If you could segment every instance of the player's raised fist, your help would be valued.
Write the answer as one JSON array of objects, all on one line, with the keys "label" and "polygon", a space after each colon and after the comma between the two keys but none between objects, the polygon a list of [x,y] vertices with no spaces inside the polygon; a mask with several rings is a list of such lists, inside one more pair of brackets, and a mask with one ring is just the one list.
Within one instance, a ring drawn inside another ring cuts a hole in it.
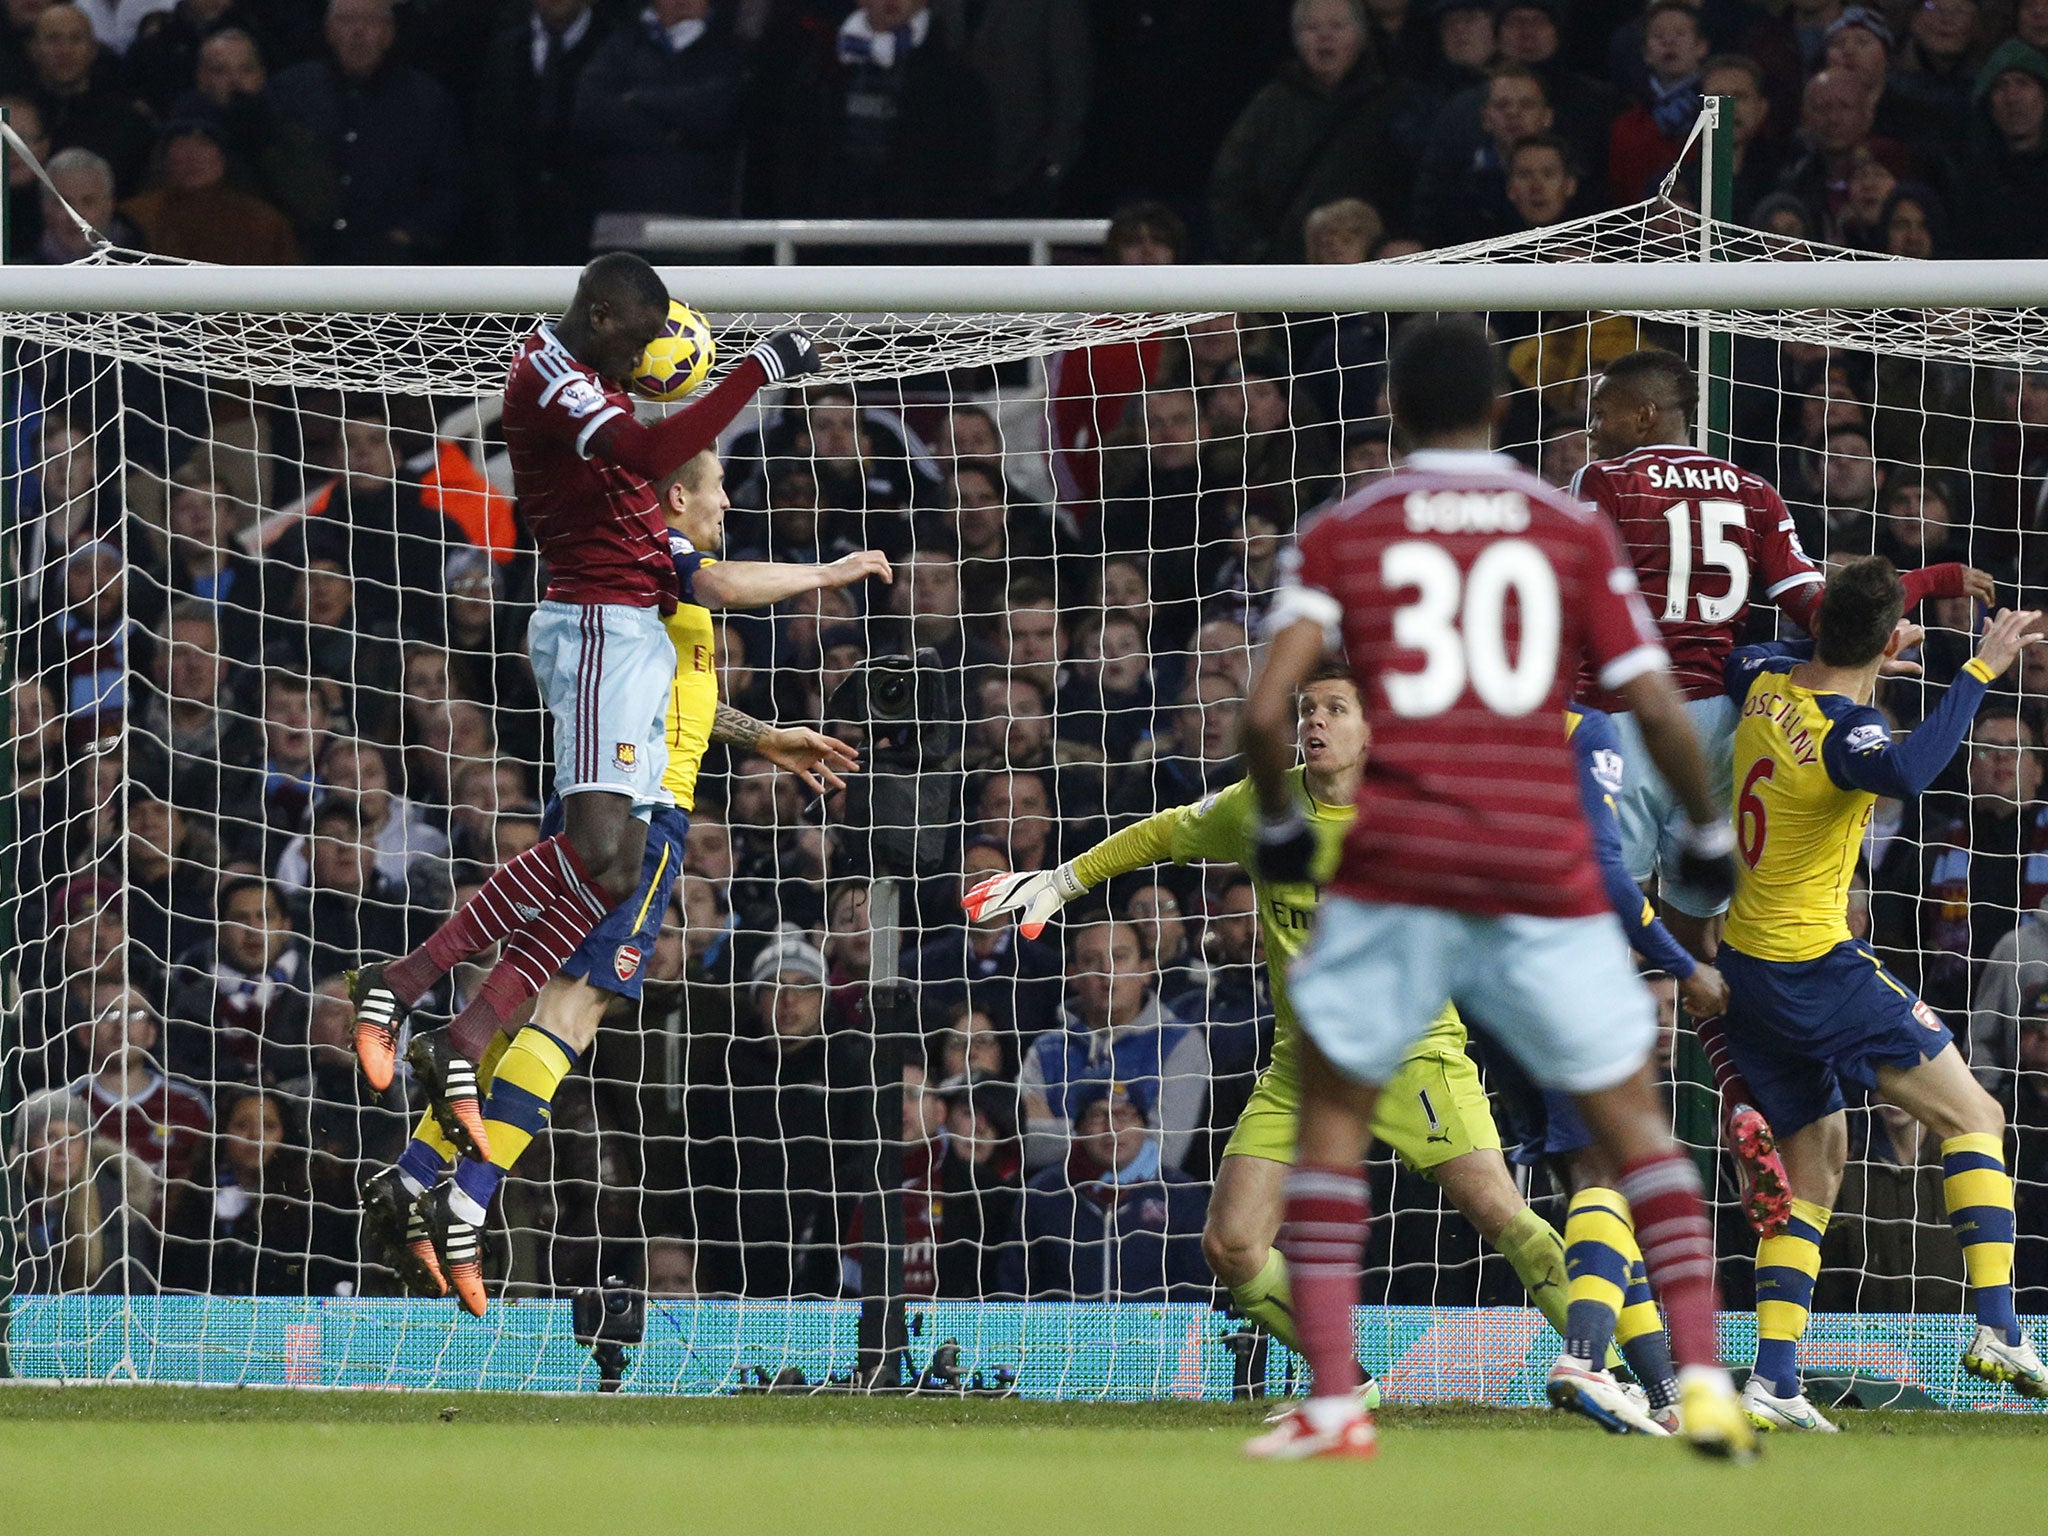
[{"label": "player's raised fist", "polygon": [[2042,641],[2041,625],[2043,616],[2038,610],[2001,610],[1993,618],[1980,639],[1976,659],[1995,677],[2005,672],[2025,649]]},{"label": "player's raised fist", "polygon": [[963,907],[972,921],[1013,913],[1019,916],[1019,929],[1026,938],[1038,938],[1053,914],[1087,889],[1067,864],[1054,869],[1029,873],[993,874],[976,884],[962,898]]},{"label": "player's raised fist", "polygon": [[824,358],[821,348],[814,338],[799,329],[774,334],[756,345],[749,354],[762,364],[770,383],[780,383],[815,372],[823,366]]},{"label": "player's raised fist", "polygon": [[1682,830],[1679,857],[1679,872],[1682,880],[1709,900],[1724,901],[1731,897],[1735,887],[1734,835],[1732,825],[1724,820],[1701,824],[1689,824]]}]

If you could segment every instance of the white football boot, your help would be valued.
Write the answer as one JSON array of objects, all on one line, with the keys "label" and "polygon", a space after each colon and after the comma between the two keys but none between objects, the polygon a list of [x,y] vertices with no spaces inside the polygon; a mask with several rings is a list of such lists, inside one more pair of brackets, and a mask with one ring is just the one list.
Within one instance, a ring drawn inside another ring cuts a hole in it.
[{"label": "white football boot", "polygon": [[2035,1399],[2048,1398],[2048,1368],[2044,1366],[2030,1338],[2024,1331],[2016,1344],[2007,1343],[1996,1328],[1980,1325],[1961,1359],[1966,1372],[1986,1381],[2010,1386],[2022,1396]]},{"label": "white football boot", "polygon": [[1829,1433],[1839,1433],[1839,1427],[1821,1414],[1802,1393],[1786,1398],[1775,1396],[1767,1390],[1760,1378],[1752,1375],[1745,1384],[1741,1396],[1741,1406],[1752,1424],[1767,1431],[1799,1431]]},{"label": "white football boot", "polygon": [[1580,1414],[1612,1433],[1663,1436],[1669,1432],[1649,1415],[1646,1398],[1631,1397],[1630,1391],[1606,1371],[1593,1370],[1586,1363],[1561,1355],[1548,1374],[1545,1393],[1552,1406]]}]

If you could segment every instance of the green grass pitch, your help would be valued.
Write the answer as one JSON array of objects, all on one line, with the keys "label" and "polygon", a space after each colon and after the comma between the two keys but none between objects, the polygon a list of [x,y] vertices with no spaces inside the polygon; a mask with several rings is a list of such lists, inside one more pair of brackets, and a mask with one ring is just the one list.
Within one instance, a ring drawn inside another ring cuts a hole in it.
[{"label": "green grass pitch", "polygon": [[1861,1536],[1864,1531],[1963,1522],[1972,1530],[2048,1530],[2048,1421],[2038,1416],[1847,1412],[1842,1436],[1773,1440],[1755,1466],[1706,1464],[1675,1444],[1612,1437],[1552,1414],[1449,1407],[1387,1411],[1380,1459],[1370,1465],[1247,1466],[1237,1451],[1258,1420],[1252,1407],[1196,1404],[1093,1405],[774,1398],[695,1400],[20,1386],[0,1391],[0,1529],[17,1536],[348,1533],[352,1536],[608,1533],[1081,1532],[1091,1536],[1261,1536],[1271,1532],[1526,1536],[1618,1529],[1671,1533]]}]

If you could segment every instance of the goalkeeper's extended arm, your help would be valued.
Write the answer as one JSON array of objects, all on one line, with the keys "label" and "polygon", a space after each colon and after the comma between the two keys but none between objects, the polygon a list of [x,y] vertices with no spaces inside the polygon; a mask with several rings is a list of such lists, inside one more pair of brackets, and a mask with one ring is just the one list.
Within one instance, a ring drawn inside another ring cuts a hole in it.
[{"label": "goalkeeper's extended arm", "polygon": [[1066,863],[1048,871],[989,875],[964,895],[963,906],[972,920],[1009,913],[1018,913],[1020,931],[1028,938],[1038,938],[1051,917],[1065,905],[1107,878],[1171,858],[1173,811],[1159,813],[1115,834]]},{"label": "goalkeeper's extended arm", "polygon": [[656,484],[717,442],[719,436],[764,385],[778,383],[816,370],[823,362],[816,345],[801,331],[781,332],[757,345],[738,365],[703,397],[651,426],[626,414],[612,418],[591,437],[591,454],[625,468]]}]

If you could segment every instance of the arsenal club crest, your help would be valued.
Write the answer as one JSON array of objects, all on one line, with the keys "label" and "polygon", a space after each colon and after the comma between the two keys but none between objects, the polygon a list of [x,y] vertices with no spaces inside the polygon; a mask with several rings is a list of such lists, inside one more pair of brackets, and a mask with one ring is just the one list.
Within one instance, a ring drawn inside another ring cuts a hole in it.
[{"label": "arsenal club crest", "polygon": [[617,978],[622,982],[630,981],[637,972],[643,960],[643,953],[638,947],[628,944],[617,947],[614,957],[614,968]]}]

